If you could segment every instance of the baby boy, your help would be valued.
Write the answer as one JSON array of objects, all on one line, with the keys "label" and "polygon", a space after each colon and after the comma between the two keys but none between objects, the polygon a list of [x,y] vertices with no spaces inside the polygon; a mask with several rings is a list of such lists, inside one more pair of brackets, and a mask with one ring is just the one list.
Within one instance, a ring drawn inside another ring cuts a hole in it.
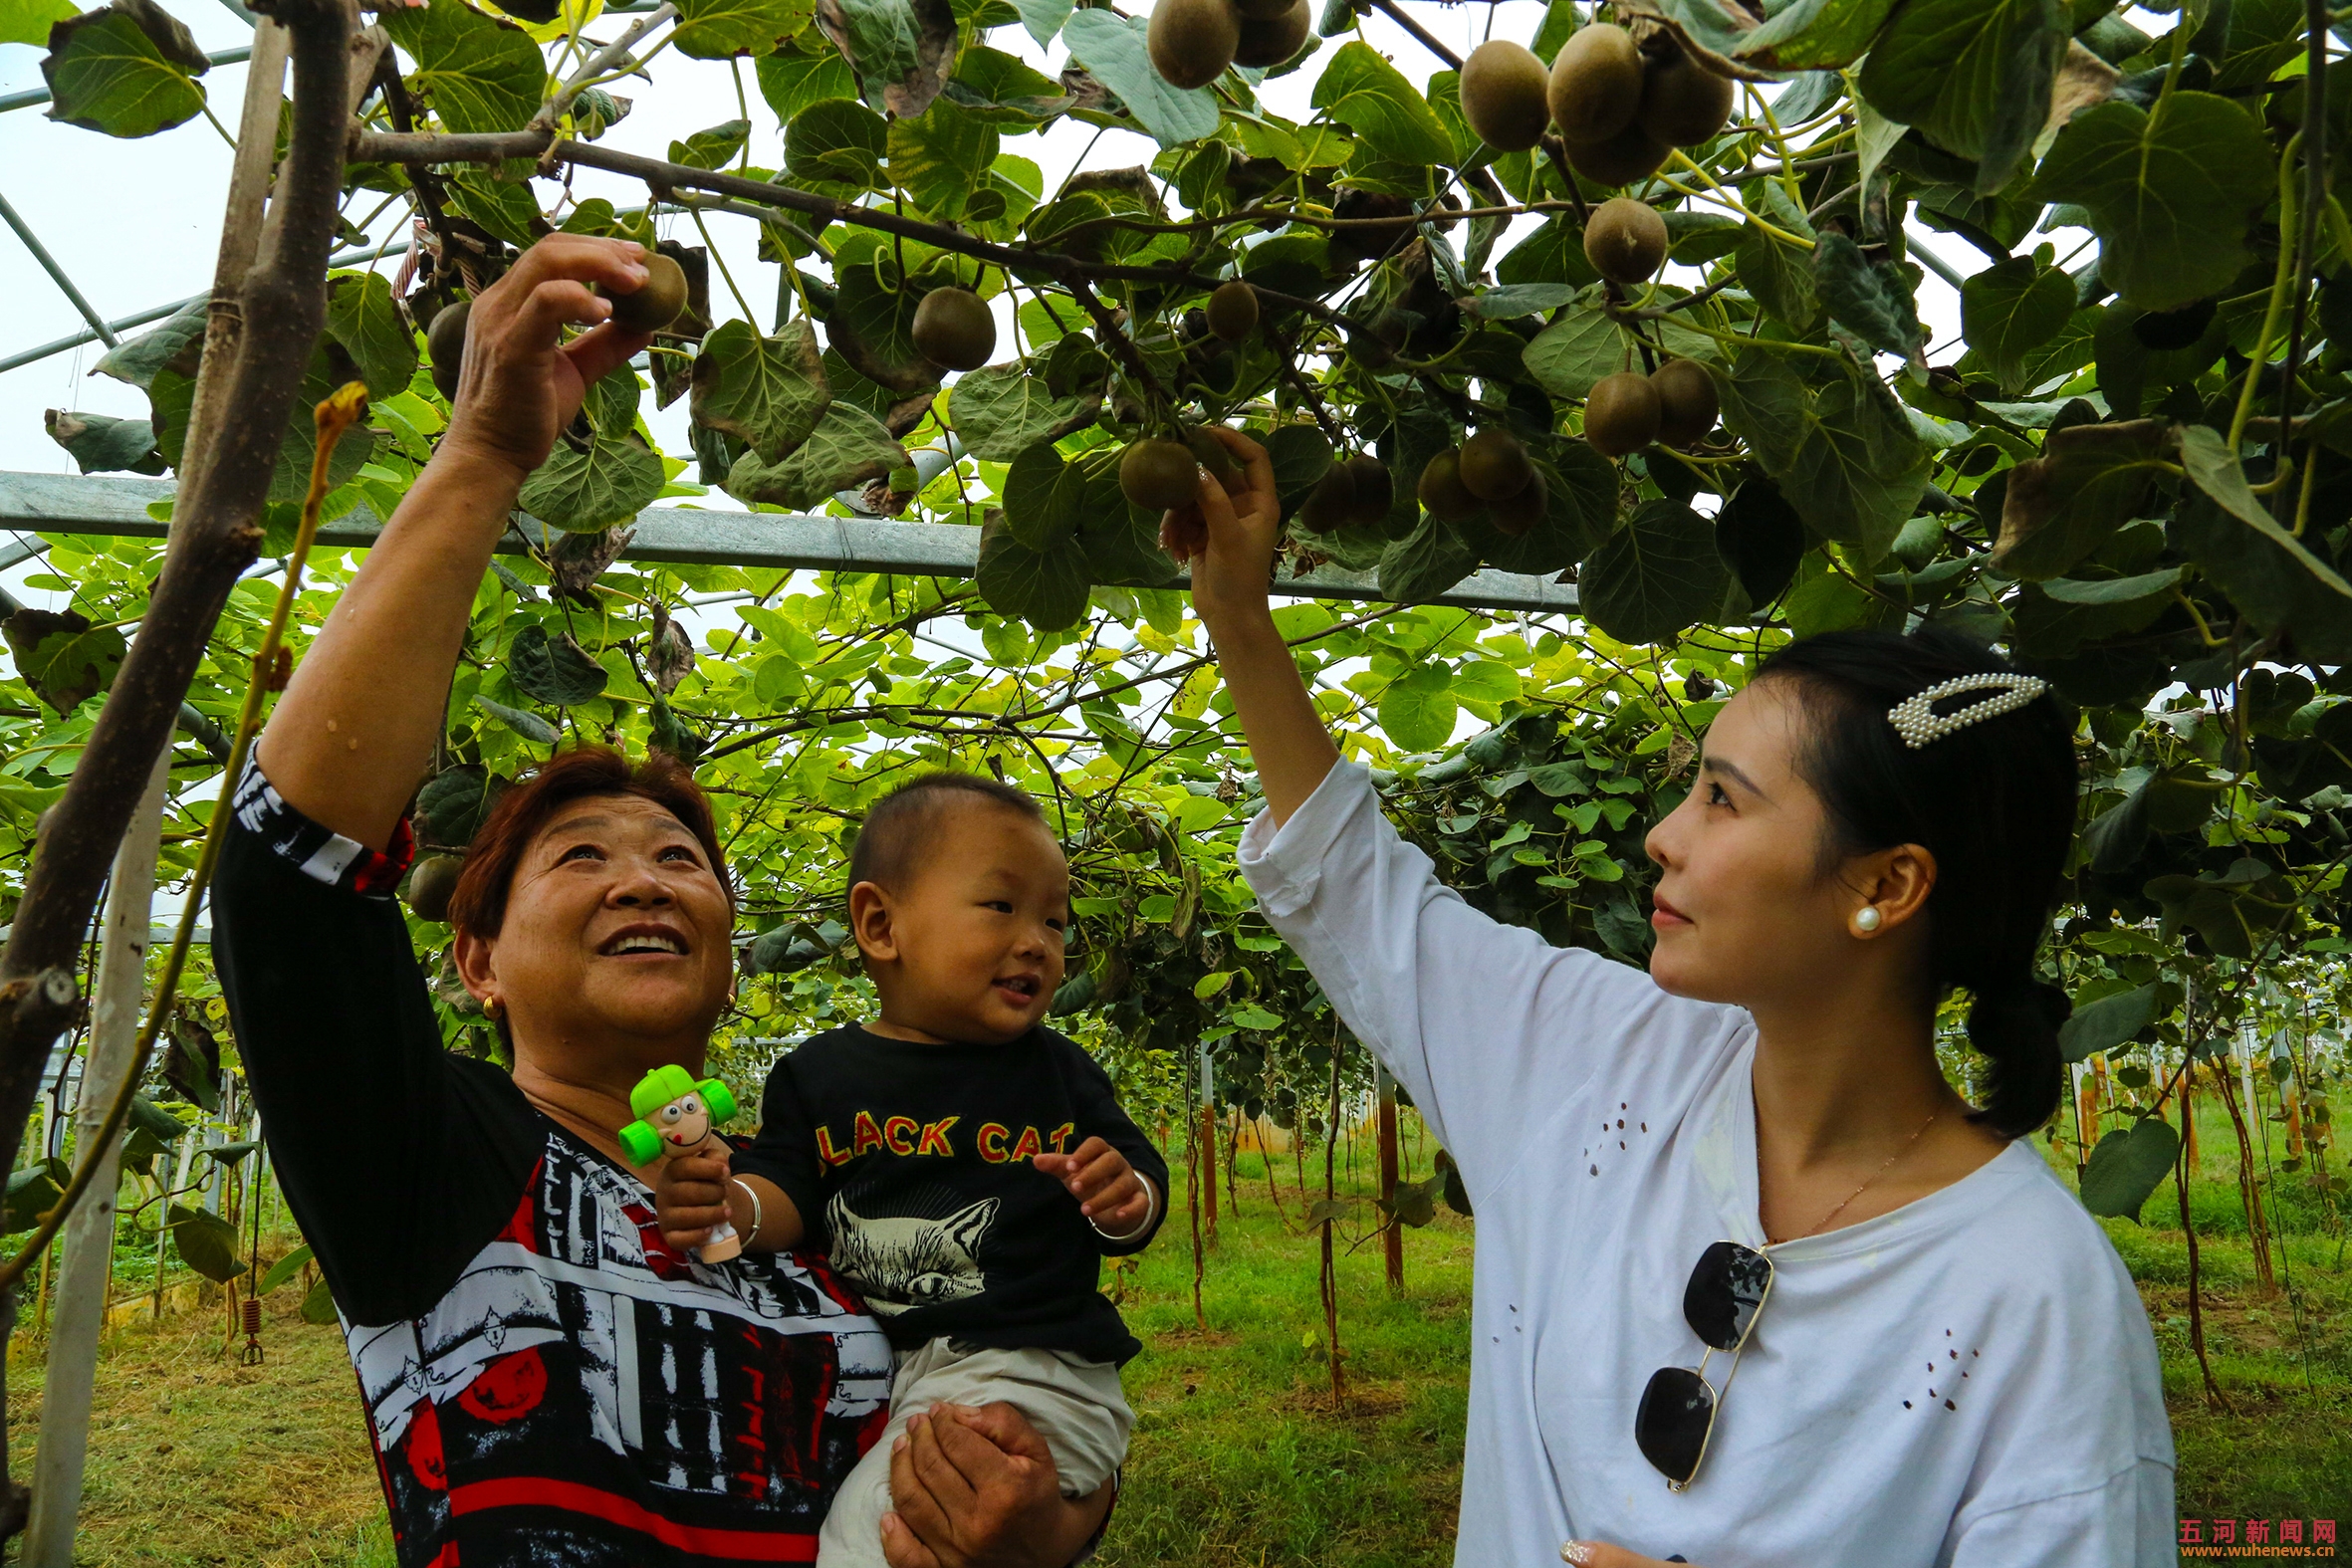
[{"label": "baby boy", "polygon": [[1062,978],[1068,913],[1067,862],[1034,801],[1020,790],[980,777],[936,773],[900,786],[872,806],[854,844],[849,870],[849,922],[879,999],[879,1018],[817,1035],[777,1064],[766,1085],[762,1128],[751,1148],[728,1159],[687,1157],[665,1163],[656,1195],[661,1224],[672,1245],[697,1245],[708,1229],[731,1222],[749,1250],[823,1249],[887,1330],[898,1356],[888,1427],[839,1491],[823,1528],[818,1568],[881,1568],[891,1446],[911,1417],[937,1403],[1015,1405],[1050,1444],[1064,1496],[1091,1495],[1121,1463],[1133,1418],[1121,1394],[1118,1367],[1141,1348],[1097,1286],[1100,1258],[1142,1249],[1165,1214],[1166,1163],[1116,1103],[1107,1077],[1075,1043],[1040,1023]]}]

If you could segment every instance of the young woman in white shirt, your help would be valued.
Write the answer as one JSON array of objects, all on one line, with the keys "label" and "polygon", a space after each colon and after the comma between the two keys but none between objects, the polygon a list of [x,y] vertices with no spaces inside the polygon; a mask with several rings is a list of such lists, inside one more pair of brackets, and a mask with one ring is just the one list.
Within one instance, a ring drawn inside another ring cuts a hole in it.
[{"label": "young woman in white shirt", "polygon": [[[1268,915],[1459,1161],[1478,1215],[1469,1431],[1456,1561],[1460,1568],[1640,1568],[1681,1560],[1711,1568],[2136,1568],[2176,1562],[2172,1446],[2154,1341],[2135,1286],[2103,1232],[2029,1143],[2060,1100],[2062,996],[2033,978],[2072,835],[2077,791],[2070,723],[2038,683],[1951,634],[1842,633],[1790,645],[1765,663],[1712,722],[1688,796],[1648,836],[1660,872],[1649,975],[1474,912],[1388,824],[1364,770],[1341,761],[1268,612],[1279,509],[1263,449],[1222,431],[1247,477],[1168,517],[1163,544],[1193,566],[1193,594],[1259,769],[1268,807],[1245,835],[1240,860]],[[1968,1032],[1989,1066],[1984,1106],[1972,1106],[1945,1080],[1934,1051],[1936,1005],[1956,985],[1973,996]]]}]

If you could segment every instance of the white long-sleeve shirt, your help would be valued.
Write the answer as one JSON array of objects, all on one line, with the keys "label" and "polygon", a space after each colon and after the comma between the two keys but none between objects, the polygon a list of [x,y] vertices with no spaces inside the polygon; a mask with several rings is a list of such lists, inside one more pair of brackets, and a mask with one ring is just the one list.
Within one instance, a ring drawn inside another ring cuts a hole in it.
[{"label": "white long-sleeve shirt", "polygon": [[[2177,1562],[2173,1450],[2153,1337],[2133,1281],[2100,1228],[2023,1139],[1961,1181],[1881,1217],[1770,1247],[1776,1280],[1727,1393],[1697,1480],[1677,1494],[1635,1448],[1634,1411],[1654,1369],[1697,1365],[1703,1349],[1683,1317],[1682,1294],[1695,1261],[1721,1237],[1762,1248],[1752,1071],[1757,1031],[1745,1010],[1671,998],[1640,971],[1484,917],[1436,879],[1429,859],[1396,835],[1363,770],[1342,763],[1278,833],[1264,814],[1246,832],[1239,863],[1275,927],[1298,952],[1350,1027],[1394,1073],[1460,1168],[1477,1214],[1471,1390],[1457,1568],[1541,1568],[1573,1537],[1715,1568],[2137,1568]],[[1729,1367],[1720,1354],[1708,1366],[1718,1390]]]}]

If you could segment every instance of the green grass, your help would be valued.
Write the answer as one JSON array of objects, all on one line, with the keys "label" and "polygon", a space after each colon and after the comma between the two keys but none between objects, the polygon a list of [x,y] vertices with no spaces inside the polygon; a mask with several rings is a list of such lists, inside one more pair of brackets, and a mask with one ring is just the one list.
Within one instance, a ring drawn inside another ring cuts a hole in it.
[{"label": "green grass", "polygon": [[[1341,1365],[1347,1397],[1334,1415],[1318,1295],[1319,1249],[1313,1234],[1294,1234],[1276,1219],[1261,1160],[1245,1155],[1238,1178],[1239,1217],[1222,1193],[1218,1245],[1209,1254],[1203,1296],[1210,1331],[1201,1333],[1194,1316],[1189,1226],[1181,1207],[1136,1270],[1123,1310],[1147,1350],[1126,1368],[1126,1387],[1139,1419],[1115,1527],[1100,1557],[1106,1565],[1310,1563],[1392,1568],[1450,1563],[1466,1416],[1472,1224],[1448,1213],[1406,1237],[1405,1293],[1389,1294],[1377,1238],[1338,1258]],[[1303,1218],[1298,1192],[1291,1185],[1282,1202],[1293,1227]],[[1277,1159],[1279,1178],[1294,1183],[1294,1166]]]},{"label": "green grass", "polygon": [[[2191,1214],[2200,1238],[2201,1290],[2208,1356],[2228,1410],[2212,1405],[2192,1348],[2188,1302],[2188,1246],[2180,1226],[2178,1189],[2168,1180],[2147,1202],[2139,1225],[2121,1219],[2101,1222],[2141,1288],[2161,1354],[2177,1452],[2179,1512],[2186,1517],[2333,1517],[2352,1526],[2352,1283],[2345,1229],[2304,1174],[2278,1174],[2263,1188],[2274,1229],[2285,1237],[2275,1292],[2259,1288],[2237,1177],[2238,1149],[2226,1115],[2208,1103],[2199,1114],[2199,1171],[2191,1186]],[[2276,1172],[2285,1155],[2275,1127],[2271,1133],[2270,1170]],[[2071,1161],[2053,1161],[2070,1179]]]},{"label": "green grass", "polygon": [[[1387,1291],[1378,1239],[1342,1251],[1338,1262],[1344,1404],[1333,1410],[1316,1285],[1319,1257],[1288,1155],[1275,1160],[1288,1227],[1276,1218],[1261,1160],[1245,1156],[1206,1264],[1204,1333],[1194,1319],[1190,1238],[1183,1198],[1162,1236],[1119,1283],[1124,1313],[1147,1348],[1127,1369],[1126,1390],[1139,1418],[1122,1500],[1100,1561],[1108,1568],[1436,1568],[1450,1562],[1466,1413],[1472,1223],[1442,1211],[1433,1227],[1406,1233],[1406,1291]],[[117,1333],[102,1363],[80,1562],[145,1568],[224,1563],[290,1568],[390,1568],[390,1549],[356,1399],[337,1334],[293,1319],[291,1288],[265,1334],[271,1362],[261,1370],[236,1367],[217,1309]],[[2316,1228],[2289,1232],[2290,1289],[2259,1293],[2234,1185],[2235,1144],[2221,1124],[2207,1128],[2197,1201],[2209,1350],[2232,1411],[2210,1409],[2187,1336],[2185,1247],[2169,1183],[2147,1205],[2148,1226],[2104,1222],[2141,1287],[2157,1332],[2180,1459],[2180,1513],[2195,1517],[2333,1517],[2352,1524],[2352,1282],[2339,1235]],[[19,1475],[29,1470],[40,1384],[39,1342],[22,1335],[12,1374],[12,1450]],[[1364,1149],[1351,1180],[1342,1148],[1341,1191],[1369,1192]],[[1350,1241],[1367,1227],[1362,1211],[1342,1224]]]},{"label": "green grass", "polygon": [[[293,1316],[301,1292],[290,1287],[271,1296],[262,1337],[267,1359],[261,1367],[240,1366],[220,1307],[118,1330],[104,1342],[94,1401],[76,1563],[169,1568],[217,1564],[279,1568],[356,1565],[391,1568],[389,1537],[352,1371],[339,1333]],[[21,1335],[10,1369],[10,1450],[13,1471],[21,1479],[32,1472],[40,1413],[42,1343]]]}]

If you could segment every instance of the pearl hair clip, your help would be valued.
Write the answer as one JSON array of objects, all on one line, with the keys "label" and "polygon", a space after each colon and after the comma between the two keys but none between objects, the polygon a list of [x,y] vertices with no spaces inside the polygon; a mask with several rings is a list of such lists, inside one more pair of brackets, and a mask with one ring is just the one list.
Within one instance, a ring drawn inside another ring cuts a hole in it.
[{"label": "pearl hair clip", "polygon": [[[2006,673],[1983,673],[1944,681],[1898,703],[1888,711],[1888,719],[1905,745],[1916,751],[1943,737],[1983,720],[2019,710],[2040,697],[2047,687],[2039,677]],[[1936,714],[1932,704],[1941,699],[1974,690],[1996,690],[1998,694],[1948,714]]]}]

